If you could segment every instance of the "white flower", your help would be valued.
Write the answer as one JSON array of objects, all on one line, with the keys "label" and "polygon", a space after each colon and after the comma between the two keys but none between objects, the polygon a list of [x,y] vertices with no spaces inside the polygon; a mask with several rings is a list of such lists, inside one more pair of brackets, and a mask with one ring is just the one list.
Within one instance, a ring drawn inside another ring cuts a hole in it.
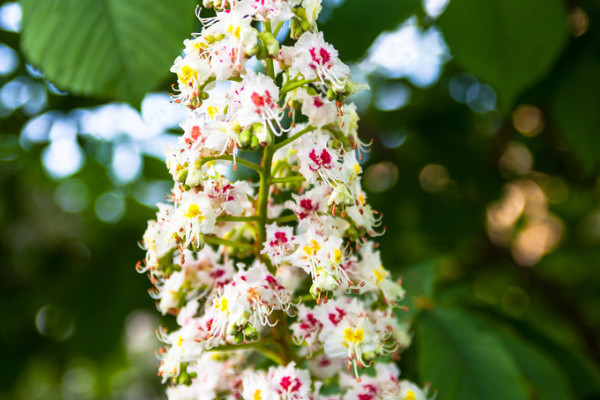
[{"label": "white flower", "polygon": [[283,262],[296,250],[297,246],[296,238],[295,238],[292,227],[284,226],[280,227],[275,224],[266,225],[266,233],[267,238],[263,246],[264,247],[262,252],[268,254],[272,262],[277,265]]},{"label": "white flower", "polygon": [[249,370],[244,374],[242,386],[242,396],[243,400],[279,400],[280,396],[275,391],[267,377],[263,371],[251,371]]},{"label": "white flower", "polygon": [[322,9],[321,4],[322,0],[303,0],[302,5],[306,12],[307,21],[311,24],[312,28],[316,30],[316,22],[319,15]]},{"label": "white flower", "polygon": [[182,193],[181,199],[178,207],[176,211],[177,215],[176,217],[182,228],[185,233],[185,240],[184,244],[186,247],[190,244],[194,244],[197,248],[201,246],[203,234],[209,234],[213,233],[216,221],[217,214],[212,205],[209,197],[204,193],[191,190]]},{"label": "white flower", "polygon": [[237,83],[232,86],[228,94],[229,99],[232,101],[230,112],[241,126],[248,126],[254,123],[265,123],[267,126],[272,118],[278,120],[281,118],[278,104],[279,98],[279,89],[275,84],[271,78],[263,74],[248,74],[242,82]]},{"label": "white flower", "polygon": [[342,89],[345,85],[346,79],[350,72],[349,67],[341,62],[338,57],[338,51],[332,46],[324,41],[322,32],[315,33],[305,32],[299,39],[295,45],[296,55],[291,68],[292,74],[298,73],[302,75],[307,79],[318,79],[323,83],[327,82],[337,89]]},{"label": "white flower", "polygon": [[174,208],[168,204],[157,203],[158,210],[157,216],[156,220],[148,222],[148,226],[144,234],[142,242],[143,247],[146,251],[145,269],[150,269],[152,273],[162,273],[163,267],[170,266],[173,261],[173,253],[178,245],[177,234],[178,230],[173,220]]},{"label": "white flower", "polygon": [[308,121],[309,125],[319,128],[332,123],[335,121],[337,114],[337,108],[335,104],[329,101],[324,97],[320,95],[310,95],[304,91],[298,91],[297,99],[302,101],[302,106],[301,110],[304,115],[308,117]]},{"label": "white flower", "polygon": [[286,367],[280,366],[274,368],[270,368],[267,377],[274,389],[280,396],[281,400],[308,400],[311,396],[311,382],[310,375],[308,371],[296,368],[295,363],[291,362]]}]

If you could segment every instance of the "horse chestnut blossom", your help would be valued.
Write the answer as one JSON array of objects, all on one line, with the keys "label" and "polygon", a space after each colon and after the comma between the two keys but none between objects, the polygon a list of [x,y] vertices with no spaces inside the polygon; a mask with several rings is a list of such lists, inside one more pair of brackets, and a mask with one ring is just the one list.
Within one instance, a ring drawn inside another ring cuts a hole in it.
[{"label": "horse chestnut blossom", "polygon": [[[380,215],[369,206],[361,186],[361,156],[368,148],[358,137],[358,114],[347,98],[364,86],[352,81],[349,67],[342,62],[336,50],[317,29],[316,21],[321,8],[321,0],[204,0],[203,7],[212,8],[214,17],[202,18],[202,8],[196,11],[205,28],[184,42],[184,50],[171,69],[177,76],[173,100],[189,108],[189,116],[181,125],[184,134],[166,151],[167,167],[175,182],[171,194],[159,205],[156,220],[150,221],[141,243],[147,254],[137,269],[148,274],[153,286],[150,292],[162,314],[176,315],[177,329],[162,328],[159,335],[165,346],[158,352],[161,360],[158,372],[167,386],[169,400],[426,400],[428,391],[402,379],[393,359],[412,342],[407,324],[400,323],[395,311],[403,309],[404,290],[384,266],[373,238],[382,234]],[[289,37],[281,43],[277,38],[284,23],[289,23]]]}]

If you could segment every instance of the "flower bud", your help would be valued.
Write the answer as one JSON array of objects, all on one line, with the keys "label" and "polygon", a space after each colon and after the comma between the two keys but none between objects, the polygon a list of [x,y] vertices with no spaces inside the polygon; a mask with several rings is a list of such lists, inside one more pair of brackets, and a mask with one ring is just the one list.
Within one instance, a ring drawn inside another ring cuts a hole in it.
[{"label": "flower bud", "polygon": [[244,335],[243,332],[238,332],[234,337],[233,341],[235,344],[239,344],[243,343],[244,339]]},{"label": "flower bud", "polygon": [[184,167],[185,168],[180,169],[175,175],[175,181],[179,183],[183,183],[185,182],[188,175],[188,169]]},{"label": "flower bud", "polygon": [[250,148],[252,151],[256,151],[257,150],[261,147],[260,144],[258,137],[254,135],[254,136],[251,137],[251,141]]},{"label": "flower bud", "polygon": [[248,324],[244,329],[243,333],[246,339],[252,341],[252,340],[256,340],[260,337],[259,333],[256,329],[252,324]]},{"label": "flower bud", "polygon": [[240,133],[239,140],[240,144],[242,148],[247,148],[250,146],[251,142],[252,133],[248,128]]},{"label": "flower bud", "polygon": [[272,56],[276,56],[279,54],[280,48],[278,40],[275,37],[271,32],[264,32],[259,35],[259,36],[268,53],[268,55]]}]

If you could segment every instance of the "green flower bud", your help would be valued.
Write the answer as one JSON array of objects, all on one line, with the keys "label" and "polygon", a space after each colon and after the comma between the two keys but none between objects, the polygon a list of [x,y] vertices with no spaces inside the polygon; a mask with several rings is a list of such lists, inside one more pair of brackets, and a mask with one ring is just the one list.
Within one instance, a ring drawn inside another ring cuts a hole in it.
[{"label": "green flower bud", "polygon": [[298,17],[301,20],[307,20],[307,16],[306,11],[303,7],[297,7],[294,12]]},{"label": "green flower bud", "polygon": [[303,31],[303,32],[307,32],[312,30],[312,26],[311,25],[307,20],[303,20],[301,23],[301,27]]},{"label": "green flower bud", "polygon": [[266,59],[268,56],[268,51],[264,45],[259,45],[259,46],[256,56],[259,60]]},{"label": "green flower bud", "polygon": [[179,183],[184,183],[188,175],[188,170],[187,168],[183,168],[177,172],[175,176],[175,181]]},{"label": "green flower bud", "polygon": [[269,55],[271,56],[275,56],[279,54],[279,43],[275,37],[271,32],[264,32],[260,34],[259,35],[259,36]]},{"label": "green flower bud", "polygon": [[290,36],[294,39],[298,39],[304,32],[302,29],[301,24],[301,20],[296,18],[293,18],[290,22]]},{"label": "green flower bud", "polygon": [[242,131],[239,137],[240,144],[243,148],[247,148],[250,146],[251,142],[252,135],[251,130],[247,129],[243,131]]},{"label": "green flower bud", "polygon": [[244,329],[243,333],[246,339],[252,341],[252,340],[256,340],[260,337],[259,333],[252,324],[248,324]]},{"label": "green flower bud", "polygon": [[363,353],[363,359],[366,361],[370,361],[374,360],[377,356],[375,352],[365,352],[367,353]]},{"label": "green flower bud", "polygon": [[334,101],[336,98],[336,94],[333,88],[329,88],[327,92],[327,99],[330,101]]},{"label": "green flower bud", "polygon": [[235,344],[239,344],[243,343],[244,339],[244,335],[243,332],[238,332],[234,337],[233,343],[234,342]]},{"label": "green flower bud", "polygon": [[250,150],[255,151],[257,150],[261,147],[260,144],[258,137],[253,135],[251,138]]}]

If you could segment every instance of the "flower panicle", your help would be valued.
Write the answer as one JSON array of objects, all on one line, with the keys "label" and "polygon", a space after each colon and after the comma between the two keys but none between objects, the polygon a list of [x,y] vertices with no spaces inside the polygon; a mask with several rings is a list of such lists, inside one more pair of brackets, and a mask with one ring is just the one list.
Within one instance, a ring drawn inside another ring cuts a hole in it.
[{"label": "flower panicle", "polygon": [[[200,5],[195,11],[204,28],[184,42],[184,50],[171,67],[177,78],[172,99],[190,109],[178,142],[166,151],[167,167],[175,183],[167,202],[158,204],[156,219],[149,222],[141,244],[147,256],[135,269],[149,276],[153,287],[150,292],[162,314],[176,315],[177,328],[158,332],[165,345],[159,352],[159,374],[168,385],[169,400],[194,398],[279,399],[286,400],[427,399],[427,391],[399,378],[399,369],[385,357],[396,355],[410,344],[409,326],[398,321],[392,309],[401,305],[405,290],[384,266],[373,238],[381,234],[381,215],[370,208],[361,185],[362,157],[369,145],[358,138],[358,113],[348,97],[365,86],[352,81],[349,67],[340,60],[337,50],[319,33],[316,21],[321,10],[321,0],[203,0],[203,8],[213,8],[213,17],[202,17]],[[341,392],[333,396],[321,396],[321,389],[334,381]],[[282,24],[289,23],[289,38],[282,38]],[[361,368],[375,368],[375,374],[361,374]]]}]

